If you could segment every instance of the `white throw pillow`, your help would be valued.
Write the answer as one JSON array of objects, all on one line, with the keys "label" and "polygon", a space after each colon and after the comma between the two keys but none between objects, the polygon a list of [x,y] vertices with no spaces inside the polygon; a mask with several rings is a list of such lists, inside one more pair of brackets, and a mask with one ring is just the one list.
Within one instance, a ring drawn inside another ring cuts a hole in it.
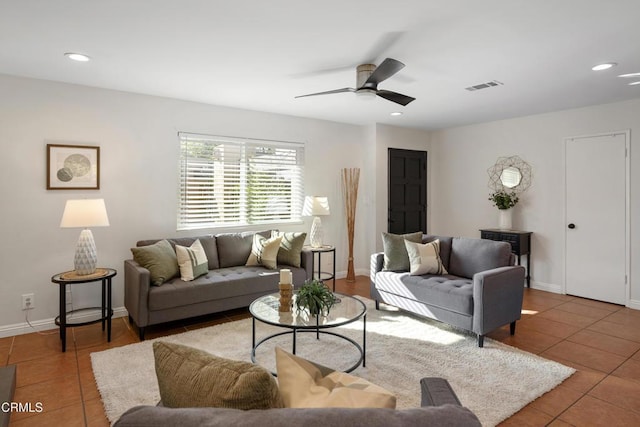
[{"label": "white throw pillow", "polygon": [[438,239],[425,244],[416,243],[405,240],[405,244],[410,261],[410,275],[437,274],[449,274],[443,265],[443,264],[439,255],[440,251],[440,243]]},{"label": "white throw pillow", "polygon": [[280,392],[285,408],[314,408],[331,407],[354,408],[385,408],[396,409],[396,399],[395,395],[383,388],[358,377],[346,373],[334,371],[327,368],[321,369],[316,365],[302,358],[293,355],[276,346],[276,359],[278,380]]},{"label": "white throw pillow", "polygon": [[261,235],[255,234],[253,238],[252,250],[246,263],[246,266],[261,265],[269,269],[277,269],[277,256],[280,246],[282,240],[282,236],[274,237],[268,239]]},{"label": "white throw pillow", "polygon": [[178,245],[175,246],[177,259],[180,271],[181,279],[185,281],[190,281],[207,273],[208,271],[208,261],[203,246],[198,238],[189,248]]}]

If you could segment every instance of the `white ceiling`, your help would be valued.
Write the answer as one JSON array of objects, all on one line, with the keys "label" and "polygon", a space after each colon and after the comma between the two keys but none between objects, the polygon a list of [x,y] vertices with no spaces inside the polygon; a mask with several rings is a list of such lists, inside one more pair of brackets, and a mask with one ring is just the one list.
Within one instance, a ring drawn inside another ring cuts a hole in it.
[{"label": "white ceiling", "polygon": [[[604,103],[640,97],[640,85],[630,86],[618,74],[640,72],[640,0],[386,0],[328,0],[318,1],[288,0],[0,0],[0,73],[44,79],[241,108],[359,124],[380,123],[427,129],[440,128]],[[350,93],[295,99],[296,95],[355,86],[355,65],[367,62],[379,63],[388,56],[406,63],[406,67],[378,87],[416,97],[416,101],[403,108],[381,98],[367,100]],[[63,57],[64,52],[82,52],[94,58],[90,63],[76,63]],[[503,85],[470,93],[463,88],[492,80],[502,81]],[[619,66],[597,73],[590,70],[593,64],[614,61]],[[392,111],[403,111],[404,116],[390,117]]]}]

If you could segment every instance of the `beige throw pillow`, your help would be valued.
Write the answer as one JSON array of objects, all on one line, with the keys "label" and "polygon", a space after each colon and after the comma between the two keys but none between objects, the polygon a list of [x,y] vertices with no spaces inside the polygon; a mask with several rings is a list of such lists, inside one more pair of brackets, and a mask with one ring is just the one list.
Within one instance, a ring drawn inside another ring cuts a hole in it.
[{"label": "beige throw pillow", "polygon": [[277,269],[277,257],[282,238],[281,236],[273,237],[268,239],[256,233],[253,237],[253,241],[251,253],[246,263],[246,266],[261,265],[269,269]]},{"label": "beige throw pillow", "polygon": [[405,240],[405,244],[408,254],[410,262],[410,275],[437,274],[448,274],[443,264],[439,255],[440,251],[440,244],[439,240],[435,240],[429,243],[424,244],[416,243]]},{"label": "beige throw pillow", "polygon": [[279,386],[284,405],[288,408],[314,408],[327,407],[366,408],[370,407],[395,409],[396,403],[396,397],[390,392],[363,379],[344,373],[320,368],[312,363],[276,347],[276,361]]},{"label": "beige throw pillow", "polygon": [[184,281],[190,281],[208,273],[208,260],[204,249],[199,239],[198,239],[189,247],[177,245],[175,246],[177,259],[180,271],[181,279]]},{"label": "beige throw pillow", "polygon": [[282,401],[276,380],[267,370],[255,364],[218,357],[201,350],[178,344],[156,341],[153,345],[156,374],[163,406],[175,408],[196,407],[218,407],[240,409],[244,410],[278,408],[282,407]]}]

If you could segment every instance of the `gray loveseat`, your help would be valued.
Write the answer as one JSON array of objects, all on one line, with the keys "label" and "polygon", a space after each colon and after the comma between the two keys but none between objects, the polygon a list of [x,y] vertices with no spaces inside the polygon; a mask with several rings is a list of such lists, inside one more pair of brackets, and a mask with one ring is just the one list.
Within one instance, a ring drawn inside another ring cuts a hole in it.
[{"label": "gray loveseat", "polygon": [[510,333],[514,335],[516,322],[521,316],[525,272],[524,267],[515,266],[515,258],[508,243],[479,239],[457,238],[429,235],[422,235],[422,242],[427,243],[438,239],[440,243],[440,258],[448,274],[438,275],[431,274],[415,275],[401,271],[383,271],[384,253],[376,253],[371,256],[371,297],[376,300],[376,309],[381,302],[476,333],[478,337],[478,346],[482,347],[485,334],[506,324],[510,324]]},{"label": "gray loveseat", "polygon": [[468,409],[462,406],[446,380],[439,378],[424,378],[420,381],[421,387],[421,407],[399,410],[376,408],[288,408],[243,410],[223,408],[167,408],[159,406],[137,406],[124,413],[114,426],[119,427],[164,426],[198,427],[202,426],[213,427],[241,426],[252,427],[277,427],[286,426],[321,427],[333,426],[400,427],[429,426],[447,427],[480,426],[478,418]]},{"label": "gray loveseat", "polygon": [[[183,281],[180,276],[172,278],[159,286],[152,285],[150,271],[131,259],[124,261],[125,281],[125,305],[130,319],[139,329],[139,338],[144,341],[145,328],[148,326],[247,306],[258,297],[278,291],[279,276],[278,272],[281,267],[291,269],[294,284],[299,285],[312,276],[312,252],[301,250],[300,267],[279,264],[276,270],[268,269],[260,265],[250,266],[245,265],[251,251],[254,232],[244,233],[228,233],[195,237],[166,239],[173,246],[177,245],[189,247],[199,238],[208,260],[208,273],[191,281]],[[164,239],[137,241],[137,247],[152,245]],[[271,231],[258,232],[266,238],[271,235]]]}]

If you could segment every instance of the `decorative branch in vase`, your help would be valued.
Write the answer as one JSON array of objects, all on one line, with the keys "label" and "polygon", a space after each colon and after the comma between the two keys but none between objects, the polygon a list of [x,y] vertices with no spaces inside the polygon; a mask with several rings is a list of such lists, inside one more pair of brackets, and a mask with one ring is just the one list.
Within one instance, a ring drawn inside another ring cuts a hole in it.
[{"label": "decorative branch in vase", "polygon": [[353,253],[354,239],[356,210],[358,192],[360,168],[344,168],[342,171],[342,186],[345,203],[345,210],[347,218],[348,246],[348,264],[346,280],[348,282],[355,282],[355,277]]}]

